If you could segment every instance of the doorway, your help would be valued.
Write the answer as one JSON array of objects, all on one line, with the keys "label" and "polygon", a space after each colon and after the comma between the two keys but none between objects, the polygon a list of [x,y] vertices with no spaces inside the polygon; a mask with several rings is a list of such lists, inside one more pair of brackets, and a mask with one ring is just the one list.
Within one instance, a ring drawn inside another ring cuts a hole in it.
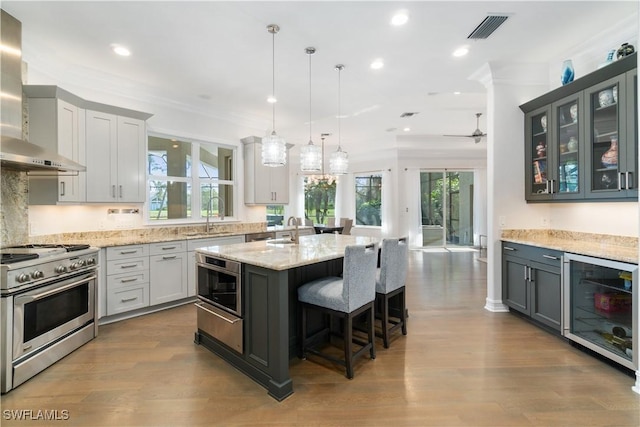
[{"label": "doorway", "polygon": [[473,171],[459,171],[437,170],[435,171],[420,171],[420,180],[421,223],[423,247],[469,247],[474,245],[473,222],[474,217],[473,210],[474,175]]}]

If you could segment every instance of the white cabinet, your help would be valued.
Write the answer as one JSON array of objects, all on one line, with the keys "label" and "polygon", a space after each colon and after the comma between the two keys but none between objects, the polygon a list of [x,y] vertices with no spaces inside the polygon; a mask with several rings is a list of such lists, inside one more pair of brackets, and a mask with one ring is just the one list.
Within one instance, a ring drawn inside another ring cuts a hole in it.
[{"label": "white cabinet", "polygon": [[[55,86],[25,86],[24,90],[27,97],[29,115],[28,130],[30,142],[84,165],[85,161],[85,114],[84,109],[78,106],[82,100]],[[48,205],[84,202],[86,197],[85,186],[85,171],[74,174],[57,175],[49,173],[41,175],[34,173],[29,173],[29,204],[36,205]]]},{"label": "white cabinet", "polygon": [[187,284],[187,249],[186,240],[149,244],[150,254],[149,260],[150,264],[150,305],[160,304],[188,297]]},{"label": "white cabinet", "polygon": [[[245,199],[245,204],[254,205],[289,204],[289,163],[282,167],[270,167],[262,165],[261,152],[261,138],[255,137],[243,138],[244,150],[244,175],[245,187],[244,191]],[[287,146],[287,150],[291,147]]]},{"label": "white cabinet", "polygon": [[106,312],[107,316],[113,315],[149,306],[149,266],[148,245],[142,244],[107,248],[106,253],[107,264],[106,273],[107,281],[106,288],[107,308]]},{"label": "white cabinet", "polygon": [[202,247],[226,245],[238,243],[244,243],[244,235],[235,236],[212,238],[187,240],[188,260],[188,270],[187,274],[188,280],[188,296],[195,296],[197,292],[197,276],[195,254],[195,250]]},{"label": "white cabinet", "polygon": [[141,203],[145,201],[146,161],[146,133],[145,120],[127,117],[100,111],[86,110],[86,178],[87,202],[130,202]]}]

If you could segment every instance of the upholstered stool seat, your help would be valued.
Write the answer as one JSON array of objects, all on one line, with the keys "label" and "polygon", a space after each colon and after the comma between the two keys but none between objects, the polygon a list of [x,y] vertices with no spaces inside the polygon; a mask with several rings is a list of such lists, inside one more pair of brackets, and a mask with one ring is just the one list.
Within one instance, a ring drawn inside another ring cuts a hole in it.
[{"label": "upholstered stool seat", "polygon": [[[353,378],[353,361],[368,351],[371,358],[375,358],[374,308],[377,249],[375,244],[370,245],[353,245],[345,247],[345,255],[343,263],[343,277],[327,277],[317,279],[305,284],[298,288],[298,300],[302,311],[301,328],[301,357],[306,358],[307,352],[314,354],[346,367],[346,378]],[[318,338],[333,334],[330,325],[315,333],[311,336],[307,336],[307,310],[316,310],[334,318],[342,319],[342,334],[344,345],[344,358],[340,359],[329,354],[319,351],[313,344],[318,344]],[[366,319],[367,342],[353,336],[353,320],[361,315]],[[357,351],[353,352],[353,343],[361,346]]]},{"label": "upholstered stool seat", "polygon": [[[376,273],[376,307],[377,315],[381,320],[381,332],[376,335],[382,337],[384,348],[389,348],[390,335],[400,328],[403,335],[407,335],[405,286],[408,263],[408,247],[406,238],[398,239],[383,239],[381,247],[380,266]],[[399,303],[394,317],[390,315],[390,306],[389,301],[397,295]]]}]

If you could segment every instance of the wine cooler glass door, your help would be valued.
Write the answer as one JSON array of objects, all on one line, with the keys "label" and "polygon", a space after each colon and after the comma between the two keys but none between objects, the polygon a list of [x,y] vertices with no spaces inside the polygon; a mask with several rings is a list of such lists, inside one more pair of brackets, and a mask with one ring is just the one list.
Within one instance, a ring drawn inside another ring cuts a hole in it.
[{"label": "wine cooler glass door", "polygon": [[637,293],[634,288],[637,266],[619,262],[571,254],[566,254],[564,267],[565,293],[565,335],[574,341],[630,369],[637,369],[638,355],[637,316]]}]

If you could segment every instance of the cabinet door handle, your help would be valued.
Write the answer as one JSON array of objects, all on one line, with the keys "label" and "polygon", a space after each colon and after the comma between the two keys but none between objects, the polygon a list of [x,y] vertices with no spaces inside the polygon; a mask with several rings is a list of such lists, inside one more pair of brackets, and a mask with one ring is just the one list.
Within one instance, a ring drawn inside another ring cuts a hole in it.
[{"label": "cabinet door handle", "polygon": [[121,185],[119,185],[119,197],[122,198],[123,198],[123,186]]},{"label": "cabinet door handle", "polygon": [[618,191],[624,190],[623,189],[622,182],[623,180],[624,172],[619,172],[618,175],[618,185],[617,187]]},{"label": "cabinet door handle", "polygon": [[116,186],[114,185],[112,185],[112,198],[116,198]]},{"label": "cabinet door handle", "polygon": [[555,260],[559,260],[560,258],[555,256],[543,254],[542,256],[545,258]]},{"label": "cabinet door handle", "polygon": [[505,246],[502,248],[505,250],[512,251],[516,251],[517,249],[511,247]]},{"label": "cabinet door handle", "polygon": [[626,189],[632,189],[634,188],[633,179],[633,172],[627,172],[625,173],[626,179]]},{"label": "cabinet door handle", "polygon": [[65,182],[63,181],[61,182],[60,183],[60,196],[65,196],[65,192],[66,190],[65,186]]},{"label": "cabinet door handle", "polygon": [[175,254],[174,256],[163,256],[162,259],[165,260],[171,260],[176,258]]},{"label": "cabinet door handle", "polygon": [[524,280],[527,281],[528,281],[528,267],[526,266],[524,266]]}]

